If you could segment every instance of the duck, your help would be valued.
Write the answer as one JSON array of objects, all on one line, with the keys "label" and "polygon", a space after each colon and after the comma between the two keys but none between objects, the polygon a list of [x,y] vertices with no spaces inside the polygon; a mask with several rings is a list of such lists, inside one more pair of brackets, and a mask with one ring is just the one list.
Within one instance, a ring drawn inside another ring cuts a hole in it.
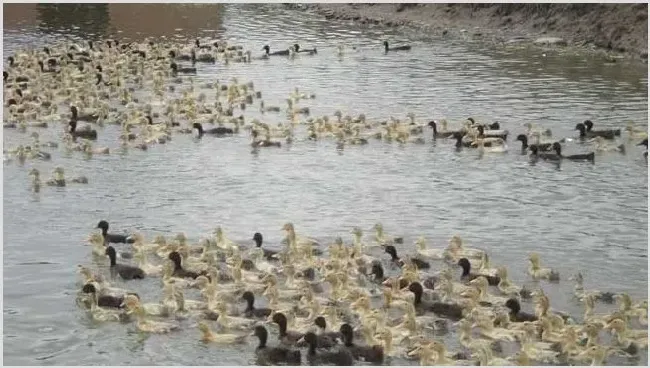
[{"label": "duck", "polygon": [[401,237],[392,237],[384,233],[383,226],[381,223],[376,223],[374,226],[375,232],[376,230],[375,238],[378,244],[383,246],[384,245],[391,245],[392,243],[401,244],[403,243],[403,238]]},{"label": "duck", "polygon": [[537,316],[532,314],[521,311],[521,306],[518,300],[514,298],[510,298],[505,302],[505,307],[509,309],[509,317],[512,322],[527,322],[525,321],[533,322],[538,320]]},{"label": "duck", "polygon": [[384,49],[385,53],[387,53],[390,51],[407,51],[412,49],[411,45],[402,45],[393,47],[389,47],[389,44],[387,40],[383,41]]},{"label": "duck", "polygon": [[198,70],[194,67],[183,67],[179,68],[177,64],[173,61],[170,65],[170,67],[172,71],[172,75],[183,74],[187,74],[196,75],[197,71]]},{"label": "duck", "polygon": [[73,105],[70,109],[72,116],[71,120],[75,121],[79,121],[94,122],[98,119],[99,115],[97,114],[79,114],[79,111],[77,107]]},{"label": "duck", "polygon": [[376,345],[370,346],[358,345],[354,343],[354,334],[352,326],[347,323],[345,323],[340,326],[339,331],[343,339],[343,345],[352,355],[355,360],[360,360],[369,363],[380,365],[384,362],[384,354],[382,345]]},{"label": "duck", "polygon": [[594,162],[595,158],[595,154],[594,152],[583,154],[566,155],[562,155],[561,149],[562,150],[560,143],[556,142],[552,145],[553,150],[555,151],[557,156],[563,159],[565,159],[575,161],[589,161]]},{"label": "duck", "polygon": [[317,54],[317,50],[315,47],[311,49],[301,49],[299,43],[298,45],[297,43],[293,45],[293,48],[296,53],[306,53],[310,55],[314,55]]},{"label": "duck", "polygon": [[463,318],[463,308],[457,304],[438,302],[426,302],[421,299],[424,292],[422,285],[417,281],[409,284],[409,291],[413,292],[414,298],[413,303],[416,309],[422,312],[426,311],[430,311],[442,317],[454,320],[459,320]]},{"label": "duck", "polygon": [[292,330],[287,330],[287,318],[285,314],[281,312],[277,312],[272,315],[272,321],[278,325],[279,333],[278,337],[280,341],[284,344],[291,346],[296,344],[304,335],[304,333]]},{"label": "duck", "polygon": [[537,146],[529,146],[529,150],[531,151],[530,157],[532,160],[541,159],[545,160],[558,162],[561,160],[561,156],[557,155],[557,153],[547,152],[539,152],[539,150]]},{"label": "duck", "polygon": [[[606,330],[611,330],[616,335],[617,341],[621,346],[628,348],[627,350],[639,350],[638,348],[646,349],[648,345],[648,334],[647,330],[632,330],[627,328],[627,323],[623,319],[617,318],[609,322],[605,327]],[[636,345],[636,349],[629,349],[631,345]]]},{"label": "duck", "polygon": [[278,259],[277,257],[278,251],[270,250],[262,247],[263,243],[263,237],[261,233],[257,232],[256,232],[253,237],[254,242],[255,240],[256,247],[262,249],[264,257],[265,258],[270,261],[277,261]]},{"label": "duck", "polygon": [[205,272],[198,273],[186,270],[182,266],[182,257],[178,251],[169,252],[168,259],[172,261],[174,265],[174,270],[172,276],[180,278],[188,278],[195,279],[201,275],[208,276]]},{"label": "duck", "polygon": [[426,243],[426,239],[422,236],[417,239],[415,243],[416,247],[416,252],[422,256],[432,259],[444,259],[444,251],[437,249],[428,249]]},{"label": "duck", "polygon": [[192,125],[194,130],[195,128],[198,132],[198,137],[200,138],[204,136],[206,134],[218,136],[232,135],[234,131],[230,128],[222,127],[218,127],[212,128],[205,130],[201,124],[197,122],[196,122]]},{"label": "duck", "polygon": [[475,279],[479,277],[485,277],[487,280],[490,286],[497,286],[501,280],[498,276],[494,276],[485,274],[476,274],[470,272],[471,268],[471,264],[467,258],[461,258],[457,263],[463,270],[461,276],[461,280],[466,281],[470,281]]},{"label": "duck", "polygon": [[296,365],[301,365],[301,355],[300,350],[296,350],[285,347],[267,347],[268,332],[264,326],[259,325],[254,328],[253,336],[258,337],[259,343],[255,350],[258,365],[267,364],[275,365],[279,364]]},{"label": "duck", "polygon": [[200,340],[204,342],[208,342],[222,344],[226,345],[239,344],[244,344],[247,340],[247,336],[245,335],[214,333],[210,328],[207,322],[203,321],[198,321],[198,327],[202,335],[201,336]]},{"label": "duck", "polygon": [[318,334],[320,338],[328,338],[334,341],[338,339],[341,340],[343,336],[337,331],[327,331],[327,323],[325,317],[319,315],[314,321],[315,326],[318,328]]},{"label": "duck", "polygon": [[538,253],[531,253],[529,256],[529,260],[530,264],[528,270],[528,274],[535,279],[546,279],[550,281],[559,281],[560,276],[558,272],[554,270],[547,268],[542,268],[540,264],[540,259]]},{"label": "duck", "polygon": [[109,223],[105,220],[100,220],[97,225],[96,228],[102,229],[101,230],[102,235],[107,243],[124,243],[131,244],[135,242],[135,239],[130,235],[112,234],[108,233]]},{"label": "duck", "polygon": [[528,144],[528,137],[524,134],[520,134],[516,137],[516,141],[521,141],[522,145],[521,150],[523,151],[521,152],[526,152],[529,148],[534,146],[537,147],[538,152],[539,151],[548,151],[552,149],[553,142],[538,143]]},{"label": "duck", "polygon": [[574,291],[574,295],[578,301],[582,301],[588,295],[592,295],[597,300],[605,303],[610,304],[614,302],[617,295],[611,292],[602,292],[595,290],[591,290],[588,292],[585,291],[583,283],[584,281],[582,273],[578,272],[575,276],[570,277],[569,280],[575,281]]},{"label": "duck", "polygon": [[106,254],[110,259],[110,265],[111,271],[116,271],[123,280],[144,279],[145,275],[144,271],[138,267],[116,263],[116,250],[111,246],[106,247]]},{"label": "duck", "polygon": [[135,315],[137,319],[136,327],[141,332],[161,334],[168,333],[180,329],[180,326],[176,323],[172,323],[159,321],[155,321],[147,319],[145,310],[137,298],[128,301],[125,306],[126,310]]},{"label": "duck", "polygon": [[76,120],[72,120],[68,123],[69,129],[69,133],[75,138],[80,138],[92,140],[97,140],[97,131],[93,129],[86,129],[77,131],[77,122]]},{"label": "duck", "polygon": [[126,311],[113,308],[106,308],[98,306],[98,299],[96,294],[92,294],[90,300],[90,307],[89,312],[93,320],[100,322],[113,322],[128,321],[128,313],[124,313]]},{"label": "duck", "polygon": [[615,135],[614,131],[609,130],[603,131],[589,131],[584,123],[578,123],[573,130],[578,130],[580,139],[594,138],[599,136],[605,139],[614,140],[616,135]]},{"label": "duck", "polygon": [[98,295],[97,289],[93,283],[86,283],[82,289],[82,293],[91,294],[92,298],[96,298],[96,304],[100,307],[114,308],[119,309],[123,309],[124,296],[104,295]]},{"label": "duck", "polygon": [[254,306],[255,298],[254,294],[250,291],[245,291],[241,298],[247,302],[247,306],[244,312],[244,316],[248,318],[265,318],[269,316],[272,312],[272,310],[268,308],[255,308]]},{"label": "duck", "polygon": [[602,135],[608,135],[610,134],[614,136],[620,136],[621,134],[621,129],[615,129],[599,130],[597,131],[593,130],[594,123],[590,120],[586,120],[582,123],[585,125],[587,133],[598,134],[596,135],[606,138]]},{"label": "duck", "polygon": [[307,332],[301,339],[308,344],[307,360],[312,365],[325,365],[348,366],[354,365],[354,358],[351,352],[344,347],[334,351],[325,351],[317,352],[318,340],[316,334],[312,332]]},{"label": "duck", "polygon": [[[391,256],[391,260],[402,268],[404,266],[404,262],[397,256],[397,252],[395,247],[391,245],[387,245],[384,249],[385,253],[387,253]],[[427,262],[416,257],[410,257],[409,260],[419,269],[429,269],[431,264]]]},{"label": "duck", "polygon": [[280,51],[270,52],[270,46],[268,45],[266,45],[261,49],[265,51],[265,55],[268,56],[286,56],[290,55],[290,49],[282,50]]},{"label": "duck", "polygon": [[464,134],[459,131],[438,131],[436,122],[432,120],[427,125],[432,128],[433,132],[433,139],[440,138],[447,138],[452,137],[457,134]]}]

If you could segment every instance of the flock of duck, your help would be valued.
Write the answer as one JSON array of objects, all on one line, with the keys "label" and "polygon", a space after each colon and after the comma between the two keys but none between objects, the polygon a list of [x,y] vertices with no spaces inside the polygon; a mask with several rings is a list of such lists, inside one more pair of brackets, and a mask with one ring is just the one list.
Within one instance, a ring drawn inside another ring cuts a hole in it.
[{"label": "flock of duck", "polygon": [[[478,365],[583,364],[602,365],[613,355],[634,358],[647,348],[647,300],[634,303],[628,294],[585,290],[582,274],[574,275],[574,299],[584,304],[584,314],[576,317],[552,308],[541,282],[560,282],[559,272],[542,266],[539,255],[533,252],[529,257],[528,276],[538,284],[536,288],[522,287],[511,281],[505,266],[492,267],[484,250],[466,247],[460,236],[454,235],[446,248],[428,248],[424,237],[417,238],[415,253],[399,255],[405,247],[403,238],[386,235],[381,224],[374,225],[375,235],[365,238],[362,230],[355,226],[348,244],[339,236],[326,248],[317,241],[298,234],[292,223],[282,226],[284,241],[276,247],[266,247],[262,233],[255,233],[249,243],[237,244],[229,239],[221,227],[197,244],[191,244],[183,232],[170,239],[160,235],[150,242],[138,233],[127,235],[109,233],[109,223],[102,220],[88,240],[98,261],[107,263],[111,278],[79,265],[79,271],[83,279],[77,301],[95,321],[133,323],[138,330],[148,333],[175,333],[184,321],[197,328],[196,339],[214,345],[247,344],[249,339],[257,338],[257,346],[250,356],[260,365],[299,365],[304,362],[314,365],[390,364],[391,359],[414,359],[425,365]],[[143,300],[135,291],[143,278],[160,281],[162,294],[159,300]],[[459,349],[452,351],[442,339],[456,329]],[[595,313],[596,303],[612,304],[616,301],[619,306],[608,313]],[[128,290],[111,284],[110,278],[123,279]],[[524,302],[533,304],[532,312],[526,312]],[[259,299],[265,299],[266,307],[260,307]],[[117,244],[127,245],[118,253]],[[191,292],[199,299],[187,298]]]},{"label": "flock of duck", "polygon": [[[141,332],[172,333],[188,321],[197,328],[197,339],[214,344],[244,344],[254,336],[259,340],[253,354],[258,364],[315,364],[353,365],[359,362],[382,364],[397,358],[418,360],[423,365],[603,364],[612,354],[635,358],[647,343],[647,310],[647,301],[634,303],[628,295],[584,290],[582,276],[575,275],[575,298],[586,306],[584,315],[577,317],[552,309],[549,298],[540,286],[534,291],[510,281],[506,267],[491,267],[485,251],[465,247],[461,238],[455,235],[445,249],[428,249],[424,238],[417,239],[415,254],[405,255],[403,238],[390,237],[378,223],[373,237],[365,240],[361,228],[355,228],[349,245],[339,236],[329,247],[297,234],[291,222],[284,225],[285,239],[277,248],[264,246],[262,233],[254,233],[251,246],[230,241],[219,226],[211,237],[193,245],[182,232],[170,240],[161,235],[148,242],[142,234],[123,235],[109,233],[109,223],[101,220],[88,240],[94,257],[108,265],[111,278],[82,265],[78,269],[83,278],[77,302],[95,321],[133,323]],[[5,161],[52,160],[52,155],[44,149],[62,147],[68,155],[79,151],[85,158],[133,149],[146,150],[152,145],[170,143],[174,134],[195,134],[196,138],[231,136],[249,132],[252,151],[292,144],[300,127],[304,127],[302,140],[334,140],[337,149],[374,140],[404,144],[451,138],[455,149],[473,148],[481,153],[506,153],[508,132],[498,123],[482,124],[470,118],[453,130],[445,119],[419,123],[413,113],[401,120],[368,121],[363,114],[352,118],[337,110],[333,116],[311,117],[309,107],[299,106],[302,100],[312,100],[316,95],[293,90],[283,107],[266,105],[253,83],[228,82],[198,83],[193,79],[203,63],[246,63],[276,57],[316,57],[318,50],[294,46],[273,53],[267,44],[260,56],[222,41],[204,44],[199,39],[190,45],[154,42],[130,43],[108,40],[99,43],[89,41],[86,46],[67,43],[20,51],[9,57],[3,73],[5,104],[3,127],[27,134],[33,142],[4,150]],[[553,139],[551,132],[529,124],[515,139],[521,143],[521,153],[534,159],[558,162],[564,160],[594,161],[596,152],[625,151],[626,144],[616,141],[622,130],[596,130],[591,120],[576,124],[577,137]],[[530,254],[528,274],[535,281],[559,282],[558,272],[541,266],[538,254]],[[141,279],[160,279],[162,294],[159,300],[143,300],[135,290]],[[95,146],[98,136],[110,133],[106,125],[120,126],[117,148]],[[587,153],[564,155],[561,144],[574,140],[593,148]],[[647,133],[631,124],[625,128],[629,139],[647,147]],[[63,167],[57,165],[46,185],[66,187]],[[38,131],[52,127],[62,133],[60,141],[41,142]],[[439,338],[453,332],[458,334],[459,347],[453,351]],[[594,313],[595,304],[619,302],[619,307],[606,314]],[[283,122],[269,123],[244,116],[257,103],[262,118]],[[42,188],[38,169],[31,167],[32,191]],[[410,45],[391,47],[384,41],[384,53],[410,50]],[[86,176],[77,176],[69,182],[88,183]],[[127,290],[109,280],[126,280]],[[529,302],[534,305],[534,313],[523,312]],[[271,115],[286,112],[286,120]],[[344,55],[344,47],[337,47],[339,57]],[[255,303],[264,298],[267,308]],[[194,293],[198,299],[187,298],[186,293]]]}]

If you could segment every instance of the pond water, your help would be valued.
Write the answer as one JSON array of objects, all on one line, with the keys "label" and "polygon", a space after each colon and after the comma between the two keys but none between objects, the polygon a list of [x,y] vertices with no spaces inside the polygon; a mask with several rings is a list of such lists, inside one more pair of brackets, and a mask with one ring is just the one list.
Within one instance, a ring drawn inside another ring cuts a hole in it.
[{"label": "pond water", "polygon": [[[91,259],[90,249],[82,244],[101,218],[109,221],[114,232],[138,231],[150,238],[158,234],[169,236],[182,231],[194,242],[221,224],[231,239],[250,245],[253,232],[260,231],[272,244],[280,241],[282,224],[293,221],[298,232],[329,241],[339,234],[349,241],[352,226],[361,226],[369,235],[375,222],[381,222],[389,233],[404,236],[407,248],[422,234],[432,247],[444,247],[452,234],[460,234],[469,246],[487,249],[494,265],[508,265],[510,278],[518,284],[532,285],[525,271],[529,252],[539,252],[543,263],[559,270],[564,280],[558,285],[541,283],[556,309],[582,316],[582,306],[571,298],[573,285],[567,278],[580,270],[588,289],[628,292],[634,298],[647,299],[648,173],[642,149],[623,135],[628,154],[600,153],[593,164],[566,162],[560,167],[542,163],[531,165],[513,139],[530,121],[552,129],[555,136],[575,137],[574,124],[590,118],[601,128],[623,127],[629,121],[648,126],[647,67],[623,63],[604,64],[602,60],[564,51],[523,48],[496,50],[479,43],[444,39],[407,30],[392,30],[328,21],[320,16],[269,5],[155,5],[145,10],[139,4],[103,5],[92,11],[70,12],[32,3],[9,22],[5,4],[4,58],[18,48],[87,35],[136,40],[149,36],[194,40],[195,36],[226,39],[260,54],[263,44],[278,50],[294,43],[319,49],[317,57],[301,56],[293,60],[274,58],[249,64],[201,65],[195,83],[236,78],[254,82],[267,104],[282,105],[295,87],[317,97],[302,104],[310,107],[312,116],[332,115],[338,109],[345,115],[365,114],[369,120],[400,118],[413,111],[418,121],[445,118],[457,125],[470,115],[479,121],[498,121],[511,132],[509,154],[482,156],[473,150],[454,151],[452,141],[431,142],[428,130],[424,146],[371,141],[367,146],[349,146],[339,153],[333,141],[297,141],[293,145],[252,154],[245,134],[231,138],[194,140],[186,135],[175,135],[171,143],[118,155],[118,126],[100,128],[98,145],[110,147],[115,153],[86,160],[52,149],[53,161],[3,164],[4,244],[4,363],[10,365],[236,365],[252,363],[254,344],[219,348],[202,345],[197,328],[167,336],[144,336],[121,324],[94,324],[74,303],[79,278],[74,274],[79,263],[106,269],[106,263]],[[86,175],[91,183],[54,189],[46,186],[39,195],[30,194],[28,172],[32,166],[49,173],[55,165],[64,167],[67,175]],[[159,280],[127,285],[145,298],[159,296]],[[30,142],[29,134],[4,129],[4,148]],[[410,42],[413,51],[383,55],[381,41]],[[259,118],[268,123],[284,122],[283,114],[264,114],[249,108],[245,119]],[[60,139],[62,128],[38,129],[42,141]],[[589,148],[568,142],[566,152],[582,152]],[[336,56],[336,45],[346,45],[344,57]]]}]

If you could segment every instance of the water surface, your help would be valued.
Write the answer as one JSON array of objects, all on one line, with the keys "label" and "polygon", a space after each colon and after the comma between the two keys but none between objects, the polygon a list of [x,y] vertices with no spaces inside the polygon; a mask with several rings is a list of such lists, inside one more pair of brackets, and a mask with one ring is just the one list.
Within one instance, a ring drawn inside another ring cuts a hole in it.
[{"label": "water surface", "polygon": [[[487,249],[494,265],[507,265],[512,279],[519,284],[529,283],[526,258],[531,251],[539,252],[544,263],[558,269],[564,278],[560,285],[541,284],[556,308],[582,316],[582,306],[571,299],[570,275],[581,270],[587,289],[627,291],[635,298],[647,298],[647,167],[640,148],[628,141],[626,154],[598,155],[595,165],[568,162],[559,167],[543,164],[531,165],[510,139],[511,151],[506,155],[485,155],[482,159],[473,151],[454,152],[451,142],[428,143],[404,146],[379,142],[338,152],[333,141],[299,141],[291,146],[251,155],[247,136],[197,141],[179,134],[168,144],[118,155],[117,126],[100,128],[98,145],[111,147],[115,153],[86,160],[54,150],[52,163],[4,164],[4,359],[8,365],[130,364],[203,365],[252,363],[253,345],[234,348],[204,347],[195,326],[188,322],[184,332],[168,336],[141,336],[130,326],[93,323],[74,305],[76,264],[92,264],[105,270],[107,263],[94,261],[83,241],[101,218],[109,220],[113,229],[139,231],[150,237],[184,231],[194,241],[222,225],[231,239],[248,243],[254,232],[263,232],[270,243],[280,241],[282,224],[292,221],[299,232],[324,240],[340,235],[349,240],[352,226],[361,226],[368,233],[375,222],[381,222],[389,233],[405,236],[408,246],[420,235],[427,237],[430,246],[443,247],[454,233],[460,234],[468,245]],[[282,105],[293,88],[317,94],[317,99],[306,102],[314,115],[365,114],[370,119],[403,118],[412,111],[420,122],[443,117],[457,124],[470,115],[480,121],[499,121],[514,134],[524,130],[523,124],[531,121],[552,129],[556,136],[575,136],[574,125],[589,117],[600,127],[623,127],[628,120],[647,126],[647,69],[623,63],[606,65],[600,60],[565,51],[530,49],[494,49],[483,45],[420,35],[409,30],[388,30],[327,21],[317,16],[270,6],[247,5],[185,6],[157,4],[142,11],[142,5],[113,4],[71,13],[38,5],[8,23],[5,9],[4,55],[26,45],[33,46],[86,34],[135,40],[150,36],[193,40],[195,36],[226,39],[259,53],[265,43],[277,50],[295,42],[318,48],[318,56],[199,67],[197,82],[221,80],[253,81],[268,105]],[[48,174],[56,164],[64,167],[68,176],[86,174],[91,184],[45,189],[38,195],[30,195],[27,172],[32,165]],[[159,297],[159,280],[127,284],[148,300]],[[383,55],[381,40],[412,43],[412,52]],[[4,147],[30,142],[27,134],[4,130]],[[250,107],[245,116],[271,123],[283,122],[283,115],[261,114]],[[62,132],[52,128],[40,132],[42,140],[58,140]],[[345,44],[348,52],[341,59],[335,55],[336,44]],[[564,150],[576,153],[587,149],[571,143]],[[168,13],[183,11],[178,20]],[[50,264],[24,265],[44,261]]]}]

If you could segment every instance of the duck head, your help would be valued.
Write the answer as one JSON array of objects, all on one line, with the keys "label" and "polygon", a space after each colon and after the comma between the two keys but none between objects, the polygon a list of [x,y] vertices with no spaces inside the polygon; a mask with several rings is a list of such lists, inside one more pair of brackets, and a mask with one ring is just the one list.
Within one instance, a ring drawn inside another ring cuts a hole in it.
[{"label": "duck head", "polygon": [[109,228],[109,224],[107,221],[103,220],[99,221],[96,227],[102,230],[102,235],[105,236],[106,236],[107,233]]},{"label": "duck head", "polygon": [[168,259],[172,261],[174,264],[175,269],[180,269],[181,267],[181,263],[182,259],[180,253],[176,251],[172,251],[168,256]]},{"label": "duck head", "polygon": [[7,59],[9,63],[9,66],[12,67],[14,66],[15,60],[13,56],[9,56]]},{"label": "duck head", "polygon": [[261,247],[263,243],[263,237],[261,233],[258,232],[254,234],[253,239],[255,241],[256,245],[256,247]]},{"label": "duck head", "polygon": [[3,72],[3,82],[6,82],[8,78],[8,72],[4,71]]},{"label": "duck head", "polygon": [[248,311],[253,309],[255,299],[254,294],[250,291],[246,291],[242,294],[241,299],[246,301],[247,302],[247,306],[246,310]]},{"label": "duck head", "polygon": [[282,335],[286,334],[287,324],[287,318],[283,313],[277,312],[279,313],[274,313],[272,317],[272,321],[278,325],[280,332],[281,337]]},{"label": "duck head", "polygon": [[586,128],[586,131],[591,131],[593,127],[594,124],[593,123],[591,120],[585,120],[583,123]]},{"label": "duck head", "polygon": [[387,245],[384,249],[385,253],[388,253],[391,257],[393,261],[399,260],[399,258],[397,255],[396,249],[395,247],[391,245]]},{"label": "duck head", "polygon": [[468,259],[466,258],[461,258],[457,263],[463,270],[462,276],[465,276],[469,274],[470,272],[471,265]]},{"label": "duck head", "polygon": [[173,73],[177,73],[178,69],[178,65],[174,62],[173,61],[170,65],[170,67]]},{"label": "duck head", "polygon": [[204,131],[202,125],[200,123],[196,122],[194,123],[193,123],[192,127],[198,131],[198,136],[201,137],[204,135]]},{"label": "duck head", "polygon": [[387,51],[389,50],[389,46],[388,41],[384,40],[386,41],[383,41],[383,44],[386,52]]},{"label": "duck head", "polygon": [[340,326],[340,327],[339,331],[343,338],[345,346],[351,346],[353,345],[352,340],[353,342],[353,329],[350,324],[345,323]]},{"label": "duck head", "polygon": [[258,337],[259,341],[259,347],[265,347],[268,337],[268,332],[264,326],[259,325],[254,328],[254,331],[252,335]]},{"label": "duck head", "polygon": [[319,329],[324,330],[326,329],[327,325],[325,318],[322,316],[318,316],[314,321],[314,323]]},{"label": "duck head", "polygon": [[521,141],[524,146],[527,146],[527,139],[526,135],[522,134],[520,134],[516,137],[516,141]]},{"label": "duck head", "polygon": [[521,307],[519,301],[513,298],[511,298],[506,301],[505,306],[509,309],[511,314],[518,314],[521,309]]},{"label": "duck head", "polygon": [[437,126],[436,122],[432,120],[433,121],[430,121],[427,125],[433,129],[434,136],[437,132]]},{"label": "duck head", "polygon": [[264,45],[266,46],[263,46],[262,50],[264,50],[267,55],[270,54],[270,46],[268,45]]},{"label": "duck head", "polygon": [[78,116],[78,108],[76,106],[72,106],[71,105],[70,110],[72,114],[72,120],[77,120]]},{"label": "duck head", "polygon": [[297,43],[293,45],[294,51],[297,52],[299,51],[300,47],[298,43]]},{"label": "duck head", "polygon": [[106,249],[105,254],[110,258],[111,266],[114,266],[116,263],[116,253],[115,249],[111,246],[108,246]]},{"label": "duck head", "polygon": [[580,132],[580,137],[584,137],[586,134],[586,127],[583,123],[579,123],[575,126],[574,130],[579,130]]},{"label": "duck head", "polygon": [[384,271],[382,266],[380,262],[378,261],[374,261],[371,266],[371,272],[370,274],[374,276],[375,279],[379,280],[383,280],[384,276]]},{"label": "duck head", "polygon": [[409,291],[411,291],[414,295],[414,304],[416,305],[420,303],[424,290],[422,286],[419,282],[414,282],[409,285]]}]

